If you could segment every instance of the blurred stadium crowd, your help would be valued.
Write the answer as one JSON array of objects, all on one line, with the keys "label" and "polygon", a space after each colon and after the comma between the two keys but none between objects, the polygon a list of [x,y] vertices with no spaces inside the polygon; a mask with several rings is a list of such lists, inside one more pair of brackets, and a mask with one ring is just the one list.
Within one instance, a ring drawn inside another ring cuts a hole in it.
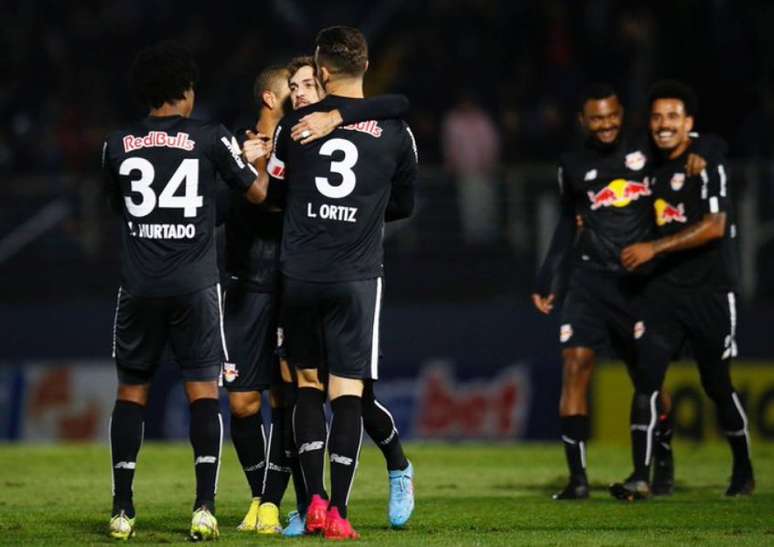
[{"label": "blurred stadium crowd", "polygon": [[[7,182],[0,191],[6,205],[0,207],[0,235],[14,229],[52,197],[67,196],[70,214],[62,216],[73,240],[21,251],[14,269],[0,259],[0,270],[16,269],[21,286],[30,267],[40,267],[45,253],[70,261],[73,251],[91,261],[116,262],[110,238],[104,236],[94,195],[100,145],[107,132],[141,114],[128,95],[126,76],[132,57],[141,46],[165,38],[178,38],[191,47],[201,67],[196,116],[216,119],[233,128],[251,125],[255,115],[251,86],[256,73],[269,63],[283,63],[293,55],[307,53],[315,32],[326,25],[345,23],[363,28],[371,45],[371,67],[367,81],[368,93],[402,92],[413,101],[410,122],[416,135],[427,181],[424,206],[413,225],[392,238],[402,251],[424,261],[442,279],[461,242],[488,267],[477,277],[471,267],[472,285],[499,292],[523,285],[526,294],[539,252],[535,195],[555,192],[552,162],[578,138],[575,115],[578,91],[589,82],[607,79],[621,91],[630,124],[641,125],[648,84],[661,77],[679,77],[695,87],[701,100],[698,128],[718,133],[729,141],[731,158],[757,162],[756,206],[762,220],[774,218],[774,175],[768,163],[774,151],[774,38],[774,6],[764,1],[684,0],[669,2],[594,0],[572,1],[418,0],[313,2],[298,0],[270,0],[259,4],[132,0],[60,2],[10,0],[2,3],[0,106],[0,170]],[[758,250],[758,276],[774,277],[774,259],[766,259],[765,246]],[[759,281],[756,292],[772,291]]]}]

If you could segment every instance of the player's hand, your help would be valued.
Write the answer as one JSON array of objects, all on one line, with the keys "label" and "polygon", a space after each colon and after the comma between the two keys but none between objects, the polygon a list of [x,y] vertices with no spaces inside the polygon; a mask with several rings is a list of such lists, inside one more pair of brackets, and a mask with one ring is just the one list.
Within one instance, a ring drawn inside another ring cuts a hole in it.
[{"label": "player's hand", "polygon": [[687,176],[694,176],[698,175],[705,169],[707,164],[705,159],[702,156],[692,153],[688,155],[685,166]]},{"label": "player's hand", "polygon": [[314,112],[303,117],[291,129],[291,138],[295,141],[305,144],[309,143],[326,136],[330,133],[343,122],[343,120],[338,110],[333,110],[326,112]]},{"label": "player's hand", "polygon": [[655,248],[652,242],[635,243],[627,247],[621,252],[621,262],[625,269],[629,271],[632,271],[651,260],[655,257]]},{"label": "player's hand", "polygon": [[533,303],[538,310],[542,313],[546,315],[550,314],[554,306],[555,295],[556,294],[552,293],[545,297],[536,293],[532,293],[532,299]]},{"label": "player's hand", "polygon": [[272,149],[272,143],[271,138],[262,133],[255,133],[248,130],[246,134],[248,138],[243,145],[243,153],[246,160],[251,164],[262,158],[268,157]]}]

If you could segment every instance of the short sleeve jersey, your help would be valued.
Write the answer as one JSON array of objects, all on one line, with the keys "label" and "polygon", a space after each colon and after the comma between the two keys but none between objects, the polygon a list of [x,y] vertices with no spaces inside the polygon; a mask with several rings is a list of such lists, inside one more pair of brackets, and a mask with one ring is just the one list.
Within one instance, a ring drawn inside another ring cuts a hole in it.
[{"label": "short sleeve jersey", "polygon": [[236,139],[222,126],[176,116],[166,117],[149,117],[138,123],[109,135],[103,146],[103,170],[108,192],[123,217],[122,240],[122,287],[135,296],[156,297],[185,294],[216,284],[219,278],[214,235],[216,211],[216,179],[218,174],[231,187],[246,191],[256,178],[256,170],[241,159]]},{"label": "short sleeve jersey", "polygon": [[285,276],[306,281],[335,282],[368,279],[383,275],[383,247],[382,243],[386,208],[392,194],[412,192],[417,174],[417,152],[413,136],[404,121],[394,119],[365,121],[340,127],[324,138],[303,146],[290,138],[290,129],[298,119],[311,112],[332,110],[355,99],[330,96],[322,101],[289,114],[280,123],[275,132],[275,149],[267,167],[271,186],[285,185],[285,211],[281,255],[281,270]]},{"label": "short sleeve jersey", "polygon": [[721,154],[706,155],[706,168],[699,175],[690,177],[685,174],[686,153],[676,158],[665,162],[657,167],[654,173],[654,198],[653,205],[657,228],[657,238],[670,236],[702,220],[705,214],[726,213],[726,231],[723,237],[699,247],[667,254],[659,263],[656,271],[657,279],[682,288],[709,288],[721,290],[734,290],[737,284],[738,272],[738,262],[734,242],[736,231],[731,203],[725,161]]},{"label": "short sleeve jersey", "polygon": [[651,158],[647,140],[623,136],[613,148],[603,149],[587,143],[579,150],[562,157],[559,169],[560,198],[563,208],[571,209],[583,219],[575,249],[574,261],[577,266],[598,270],[625,273],[620,261],[620,253],[627,245],[648,239],[652,236],[653,223],[652,216]]}]

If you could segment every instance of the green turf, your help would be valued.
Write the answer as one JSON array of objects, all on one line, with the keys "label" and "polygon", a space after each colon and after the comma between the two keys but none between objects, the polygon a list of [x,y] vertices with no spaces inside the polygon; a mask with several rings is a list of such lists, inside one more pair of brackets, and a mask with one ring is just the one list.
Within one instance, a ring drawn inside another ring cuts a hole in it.
[{"label": "green turf", "polygon": [[[729,469],[729,455],[726,446],[677,445],[677,492],[673,497],[628,505],[608,497],[605,484],[623,478],[629,469],[627,448],[592,445],[588,454],[593,491],[592,499],[584,502],[553,502],[549,495],[563,483],[563,457],[560,445],[411,444],[406,448],[416,467],[417,510],[407,530],[393,532],[386,527],[386,475],[380,454],[372,447],[365,447],[351,502],[350,517],[366,544],[423,545],[506,545],[523,544],[624,545],[649,542],[659,544],[697,544],[774,545],[774,445],[754,445],[758,488],[753,498],[726,500],[723,496]],[[0,445],[0,544],[85,544],[110,542],[105,533],[110,507],[110,484],[107,446],[87,445],[52,446]],[[190,448],[185,444],[145,444],[140,456],[134,494],[139,517],[135,543],[169,543],[185,541],[191,510],[193,477]],[[226,447],[221,475],[217,507],[223,543],[323,542],[319,537],[294,540],[248,536],[234,531],[250,499],[231,446]],[[291,487],[282,513],[293,506]]]}]

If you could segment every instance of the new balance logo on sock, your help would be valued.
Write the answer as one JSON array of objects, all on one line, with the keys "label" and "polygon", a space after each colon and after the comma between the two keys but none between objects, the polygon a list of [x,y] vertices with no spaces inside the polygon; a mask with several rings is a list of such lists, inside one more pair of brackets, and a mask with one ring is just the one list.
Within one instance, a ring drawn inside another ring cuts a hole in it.
[{"label": "new balance logo on sock", "polygon": [[647,432],[650,426],[646,425],[642,425],[634,424],[630,426],[631,431],[643,431]]},{"label": "new balance logo on sock", "polygon": [[740,429],[742,430],[732,431],[725,431],[726,436],[745,436],[746,434],[746,430],[744,429]]},{"label": "new balance logo on sock", "polygon": [[214,464],[218,461],[216,456],[198,456],[195,461],[195,465],[202,464]]},{"label": "new balance logo on sock", "polygon": [[114,468],[117,469],[121,469],[134,470],[136,467],[136,462],[121,461],[116,464],[115,464]]},{"label": "new balance logo on sock", "polygon": [[258,470],[264,468],[265,464],[266,463],[262,461],[254,465],[244,468],[244,471],[247,472],[257,471]]},{"label": "new balance logo on sock", "polygon": [[279,466],[269,461],[268,468],[271,471],[286,473],[291,473],[292,471],[290,467],[287,467]]},{"label": "new balance logo on sock", "polygon": [[324,441],[312,441],[314,442],[305,443],[301,444],[298,448],[298,453],[300,454],[311,451],[324,449]]},{"label": "new balance logo on sock", "polygon": [[397,432],[394,428],[390,435],[384,440],[379,442],[378,444],[383,446],[388,444],[392,441],[395,436]]},{"label": "new balance logo on sock", "polygon": [[348,466],[352,465],[353,461],[353,458],[337,455],[339,454],[331,454],[330,459],[331,463],[336,463]]}]

